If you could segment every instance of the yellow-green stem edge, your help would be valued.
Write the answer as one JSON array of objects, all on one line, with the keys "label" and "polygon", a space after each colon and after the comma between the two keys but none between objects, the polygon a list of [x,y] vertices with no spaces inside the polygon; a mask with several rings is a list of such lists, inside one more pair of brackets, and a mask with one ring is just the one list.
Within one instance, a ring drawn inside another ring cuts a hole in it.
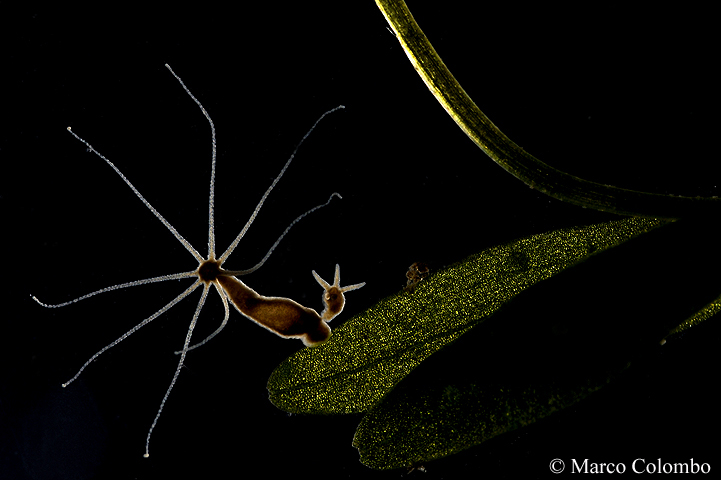
[{"label": "yellow-green stem edge", "polygon": [[[375,0],[378,6],[414,67],[432,93],[467,136],[501,167],[531,187],[554,198],[577,205],[618,214],[671,219],[720,212],[721,202],[717,197],[687,197],[649,193],[625,189],[593,182],[565,173],[542,162],[521,148],[499,130],[466,93],[442,61],[402,0]],[[563,139],[559,137],[559,145],[563,145]]]}]

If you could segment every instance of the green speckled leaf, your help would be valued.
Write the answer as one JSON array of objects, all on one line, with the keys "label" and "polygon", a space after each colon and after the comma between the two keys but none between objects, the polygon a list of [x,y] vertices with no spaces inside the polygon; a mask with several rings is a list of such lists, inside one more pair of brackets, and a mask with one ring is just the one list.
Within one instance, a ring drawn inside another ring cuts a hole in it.
[{"label": "green speckled leaf", "polygon": [[459,263],[436,273],[420,283],[413,292],[401,292],[389,297],[335,329],[329,341],[317,347],[303,349],[282,362],[271,375],[268,384],[271,402],[279,408],[292,413],[349,413],[366,411],[378,402],[399,382],[430,355],[454,341],[487,318],[523,290],[562,271],[587,257],[622,243],[665,222],[657,219],[629,218],[623,220],[577,228],[558,230],[521,239],[508,244],[490,248]]},{"label": "green speckled leaf", "polygon": [[361,463],[376,469],[402,468],[420,464],[452,454],[476,445],[496,436],[531,424],[579,401],[612,380],[613,374],[598,376],[592,379],[582,378],[570,384],[553,382],[527,385],[482,385],[474,383],[451,383],[442,388],[418,388],[395,390],[387,396],[363,418],[355,434],[353,445],[359,450]]}]

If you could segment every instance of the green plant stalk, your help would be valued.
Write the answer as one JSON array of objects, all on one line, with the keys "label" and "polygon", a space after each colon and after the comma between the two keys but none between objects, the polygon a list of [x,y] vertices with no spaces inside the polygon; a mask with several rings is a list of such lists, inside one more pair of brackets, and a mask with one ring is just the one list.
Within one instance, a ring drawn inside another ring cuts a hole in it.
[{"label": "green plant stalk", "polygon": [[675,219],[687,216],[721,212],[721,201],[715,197],[684,197],[649,193],[625,189],[593,182],[565,173],[542,162],[516,144],[499,130],[466,93],[445,65],[414,19],[403,0],[376,0],[377,5],[385,17],[412,64],[431,92],[462,130],[492,159],[507,171],[531,187],[557,199],[581,206],[619,214],[658,218]]}]

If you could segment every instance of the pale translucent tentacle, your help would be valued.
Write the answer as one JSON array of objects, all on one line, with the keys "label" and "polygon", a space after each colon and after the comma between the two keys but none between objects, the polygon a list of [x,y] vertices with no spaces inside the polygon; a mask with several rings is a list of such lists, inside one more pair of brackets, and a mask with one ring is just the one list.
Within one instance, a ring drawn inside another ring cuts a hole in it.
[{"label": "pale translucent tentacle", "polygon": [[302,214],[292,221],[271,247],[261,261],[249,269],[233,271],[225,271],[226,274],[234,276],[238,276],[250,274],[258,269],[264,264],[281,241],[295,224],[309,214],[328,205],[335,196],[342,199],[341,195],[335,191],[325,203],[314,207]]},{"label": "pale translucent tentacle", "polygon": [[202,283],[199,279],[190,287],[158,311],[140,323],[111,343],[100,350],[89,359],[70,380],[62,384],[63,387],[66,387],[78,378],[85,368],[98,357],[106,351],[118,344],[126,338],[165,312],[184,298],[195,290]]},{"label": "pale translucent tentacle", "polygon": [[312,273],[317,282],[325,289],[323,290],[328,290],[333,286],[329,284],[324,280],[313,270]]},{"label": "pale translucent tentacle", "polygon": [[336,266],[333,285],[330,285],[324,280],[313,270],[312,273],[317,282],[322,286],[325,291],[323,298],[324,309],[320,316],[325,322],[329,322],[342,312],[345,304],[345,298],[344,293],[350,291],[358,289],[364,286],[365,282],[344,287],[340,287],[340,268],[337,263]]},{"label": "pale translucent tentacle", "polygon": [[339,264],[336,264],[336,268],[334,277],[334,281],[333,285],[328,284],[325,280],[323,280],[313,269],[312,273],[317,282],[326,290],[328,290],[333,287],[337,288],[343,293],[349,291],[356,290],[362,287],[366,284],[365,282],[344,287],[340,287],[340,271]]},{"label": "pale translucent tentacle", "polygon": [[[205,344],[223,330],[227,323],[229,319],[229,306],[226,295],[222,289],[217,283],[213,282],[213,283],[223,302],[225,310],[225,315],[224,319],[218,329],[211,334],[202,341],[189,347],[186,351],[190,351]],[[182,353],[182,349],[181,351],[175,351],[174,353],[177,355]]]},{"label": "pale translucent tentacle", "polygon": [[268,196],[285,172],[294,158],[299,148],[320,122],[324,118],[331,113],[344,108],[343,104],[322,114],[309,130],[303,137],[296,147],[276,178],[273,181],[262,197],[248,221],[239,234],[225,252],[219,259],[222,263],[227,259],[234,250],[239,242],[243,237],[253,222]]},{"label": "pale translucent tentacle", "polygon": [[208,251],[208,259],[213,260],[215,256],[214,216],[214,193],[216,166],[216,134],[213,122],[208,113],[197,98],[189,90],[181,79],[172,69],[167,63],[165,66],[176,79],[191,98],[200,108],[202,112],[210,124],[212,140],[212,151],[211,174],[210,184],[209,205],[209,218]]},{"label": "pale translucent tentacle", "polygon": [[[206,300],[209,288],[209,284],[205,284],[204,287],[203,292],[188,330],[179,362],[172,380],[162,400],[156,415],[149,429],[146,440],[146,448],[144,457],[149,457],[149,443],[151,435],[172,389],[173,389],[183,365],[191,337],[201,310]],[[200,279],[196,284],[201,284]]]},{"label": "pale translucent tentacle", "polygon": [[31,295],[32,299],[42,306],[48,308],[57,308],[69,305],[102,293],[129,287],[153,283],[177,279],[187,278],[197,276],[197,271],[192,271],[150,278],[107,287],[90,293],[64,303],[56,304],[46,304],[42,302],[35,296]]},{"label": "pale translucent tentacle", "polygon": [[333,285],[340,288],[340,269],[339,264],[336,264],[335,272],[334,277],[334,283]]},{"label": "pale translucent tentacle", "polygon": [[344,293],[350,291],[356,290],[364,286],[365,286],[366,282],[362,282],[362,283],[351,285],[344,287],[340,288],[340,291]]},{"label": "pale translucent tentacle", "polygon": [[73,132],[69,126],[67,129],[76,139],[85,144],[88,149],[102,159],[111,167],[115,170],[115,171],[132,190],[136,195],[145,205],[170,231],[175,237],[200,263],[203,259],[187,240],[185,240],[169,222],[150,204],[134,186],[111,161],[97,151],[86,141]]}]

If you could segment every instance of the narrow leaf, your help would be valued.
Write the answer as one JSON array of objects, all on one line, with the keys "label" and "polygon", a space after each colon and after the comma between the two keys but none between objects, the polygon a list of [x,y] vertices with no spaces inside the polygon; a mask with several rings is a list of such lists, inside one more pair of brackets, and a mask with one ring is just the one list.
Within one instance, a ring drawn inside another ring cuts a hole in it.
[{"label": "narrow leaf", "polygon": [[402,0],[375,0],[378,6],[414,68],[436,99],[467,136],[496,163],[520,180],[535,189],[554,198],[582,206],[615,213],[653,217],[676,218],[709,214],[716,216],[721,206],[721,200],[716,197],[688,197],[657,194],[631,190],[589,181],[559,170],[539,160],[510,139],[484,114],[461,86],[442,60]]},{"label": "narrow leaf", "polygon": [[531,424],[579,401],[611,381],[614,375],[610,374],[592,379],[579,379],[571,385],[564,383],[545,383],[522,385],[451,383],[442,388],[428,389],[419,388],[395,390],[364,416],[355,434],[353,445],[359,450],[361,463],[376,469],[390,469],[414,466],[461,451],[496,436]]},{"label": "narrow leaf", "polygon": [[657,219],[629,218],[622,220],[578,228],[564,229],[532,236],[486,250],[423,280],[413,292],[401,292],[386,298],[333,331],[330,340],[320,346],[301,350],[281,363],[271,375],[268,384],[271,402],[283,410],[296,413],[349,413],[366,411],[380,400],[399,382],[430,355],[459,338],[525,289],[556,274],[590,256],[617,245],[665,223]]},{"label": "narrow leaf", "polygon": [[[710,253],[715,249],[714,226],[682,220],[669,227],[589,260],[523,292],[449,348],[436,353],[405,378],[364,416],[353,440],[364,464],[377,469],[399,468],[421,464],[456,453],[500,435],[528,426],[578,402],[608,383],[631,364],[630,378],[624,375],[626,384],[643,375],[649,360],[669,348],[658,345],[663,337],[709,318],[719,311],[719,304],[718,289],[712,279],[720,264]],[[605,401],[596,398],[595,409]]]}]

